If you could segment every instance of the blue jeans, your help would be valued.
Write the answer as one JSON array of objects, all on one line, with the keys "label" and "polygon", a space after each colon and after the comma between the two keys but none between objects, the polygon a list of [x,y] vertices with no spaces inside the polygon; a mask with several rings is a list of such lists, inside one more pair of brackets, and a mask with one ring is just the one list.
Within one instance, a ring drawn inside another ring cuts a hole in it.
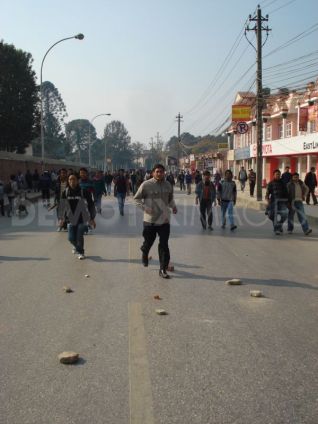
[{"label": "blue jeans", "polygon": [[111,193],[111,182],[110,184],[106,184],[107,194],[110,195]]},{"label": "blue jeans", "polygon": [[304,206],[302,201],[294,201],[289,211],[288,218],[288,231],[293,231],[294,227],[294,217],[296,212],[297,216],[300,223],[302,227],[303,232],[305,233],[309,228],[308,222],[305,215]]},{"label": "blue jeans", "polygon": [[[269,207],[268,214],[269,219],[272,220],[273,224],[274,231],[282,231],[283,223],[287,220],[288,216],[288,209],[286,203],[286,202],[273,201],[270,205]],[[279,215],[279,220],[278,218]]]},{"label": "blue jeans", "polygon": [[117,197],[119,209],[121,215],[125,214],[124,213],[124,208],[126,193],[117,193]]},{"label": "blue jeans", "polygon": [[73,225],[69,223],[68,226],[68,239],[70,242],[74,247],[78,253],[83,254],[84,254],[84,232],[87,232],[87,225],[82,223],[75,225]]},{"label": "blue jeans", "polygon": [[228,214],[228,216],[231,227],[235,226],[234,225],[233,206],[234,206],[233,201],[226,201],[222,200],[221,203],[222,224],[224,227],[226,223],[226,211]]}]

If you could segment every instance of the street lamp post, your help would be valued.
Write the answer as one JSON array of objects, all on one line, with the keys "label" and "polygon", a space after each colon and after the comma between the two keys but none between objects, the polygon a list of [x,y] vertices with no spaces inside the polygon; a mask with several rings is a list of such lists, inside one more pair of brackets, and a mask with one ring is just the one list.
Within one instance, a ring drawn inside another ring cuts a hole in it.
[{"label": "street lamp post", "polygon": [[[95,116],[90,120],[89,131],[88,149],[89,157],[89,169],[91,169],[91,126],[94,120],[99,117],[102,116],[111,116],[111,113],[103,113]],[[105,142],[105,161],[106,159],[106,140]]]},{"label": "street lamp post", "polygon": [[41,63],[40,78],[40,89],[41,107],[41,111],[40,115],[41,115],[40,121],[41,129],[41,151],[42,165],[44,165],[44,132],[43,111],[43,86],[42,88],[43,79],[42,74],[43,76],[43,65],[46,57],[53,47],[62,42],[67,40],[74,39],[82,40],[84,39],[84,35],[80,33],[76,35],[71,37],[64,38],[58,41],[51,46],[46,52],[43,58]]}]

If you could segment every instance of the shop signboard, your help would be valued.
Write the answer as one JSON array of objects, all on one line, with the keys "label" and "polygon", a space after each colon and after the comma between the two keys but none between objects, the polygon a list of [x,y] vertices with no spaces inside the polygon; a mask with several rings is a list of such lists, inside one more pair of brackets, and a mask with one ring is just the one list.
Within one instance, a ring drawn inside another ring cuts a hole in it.
[{"label": "shop signboard", "polygon": [[[271,156],[284,156],[301,154],[318,153],[318,133],[317,133],[307,135],[288,138],[289,139],[277,140],[263,143],[262,148],[262,154],[264,157]],[[250,157],[257,157],[257,144],[253,144],[249,146],[250,148]]]},{"label": "shop signboard", "polygon": [[251,118],[251,106],[241,105],[232,105],[232,121],[235,122],[245,122],[250,120]]},{"label": "shop signboard", "polygon": [[250,146],[246,146],[246,147],[234,150],[234,160],[241,160],[248,159],[251,157],[250,154]]},{"label": "shop signboard", "polygon": [[228,143],[218,143],[217,147],[218,145],[218,150],[224,149],[228,149]]}]

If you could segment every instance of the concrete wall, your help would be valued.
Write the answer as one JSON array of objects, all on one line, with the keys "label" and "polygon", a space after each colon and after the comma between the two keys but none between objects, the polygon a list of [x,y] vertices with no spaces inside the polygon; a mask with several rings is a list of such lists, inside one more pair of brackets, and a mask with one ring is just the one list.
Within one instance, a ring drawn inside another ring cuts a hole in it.
[{"label": "concrete wall", "polygon": [[5,152],[0,152],[0,179],[3,181],[7,181],[12,173],[16,175],[20,170],[24,175],[28,168],[32,173],[36,168],[40,174],[44,170],[57,170],[61,168],[71,168],[77,170],[82,166],[88,168],[87,164],[83,164],[72,162],[68,162],[61,160],[57,160],[49,159],[45,161],[44,166],[42,166],[41,158],[38,158],[30,156]]}]

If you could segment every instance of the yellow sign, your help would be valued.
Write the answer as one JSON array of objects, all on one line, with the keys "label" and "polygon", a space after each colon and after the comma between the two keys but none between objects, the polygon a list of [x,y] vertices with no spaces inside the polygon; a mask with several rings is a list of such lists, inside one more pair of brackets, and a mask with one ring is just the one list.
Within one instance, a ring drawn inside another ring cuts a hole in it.
[{"label": "yellow sign", "polygon": [[218,149],[228,149],[228,143],[218,143]]},{"label": "yellow sign", "polygon": [[240,105],[233,105],[232,108],[232,121],[236,122],[249,121],[251,118],[251,108],[250,106]]}]

